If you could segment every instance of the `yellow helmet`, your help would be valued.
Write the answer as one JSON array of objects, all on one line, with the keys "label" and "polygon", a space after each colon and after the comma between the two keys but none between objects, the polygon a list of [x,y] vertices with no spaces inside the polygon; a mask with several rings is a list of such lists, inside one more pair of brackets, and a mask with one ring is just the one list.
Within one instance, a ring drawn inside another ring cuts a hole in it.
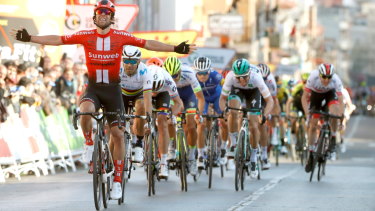
[{"label": "yellow helmet", "polygon": [[173,56],[171,56],[166,59],[163,66],[172,76],[178,74],[181,68],[181,62],[177,57]]}]

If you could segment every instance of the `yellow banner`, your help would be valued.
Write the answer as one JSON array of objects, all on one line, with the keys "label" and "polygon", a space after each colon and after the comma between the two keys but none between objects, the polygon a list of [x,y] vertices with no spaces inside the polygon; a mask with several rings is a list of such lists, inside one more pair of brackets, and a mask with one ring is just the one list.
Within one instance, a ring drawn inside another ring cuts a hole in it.
[{"label": "yellow banner", "polygon": [[[47,35],[51,34],[58,35],[62,35],[63,26],[65,15],[65,8],[66,0],[6,0],[0,0],[0,53],[1,59],[12,59],[17,60],[19,59],[27,62],[38,63],[42,48],[40,50],[41,45],[32,43],[25,43],[14,40],[10,35],[11,28],[18,29],[22,27],[26,28],[31,35]],[[58,63],[61,57],[61,47],[51,46],[45,46],[43,50],[50,56],[54,63]]]},{"label": "yellow banner", "polygon": [[[171,31],[149,32],[145,32],[133,33],[133,35],[139,38],[145,39],[148,40],[156,40],[164,43],[173,45],[177,45],[184,41],[188,40],[188,43],[194,43],[197,37],[198,33],[197,31],[193,31],[188,30],[190,31]],[[172,52],[161,52],[149,51],[145,49],[141,49],[142,53],[142,57],[143,59],[147,59],[153,57],[165,58],[170,56],[185,57],[188,55],[174,53]]]}]

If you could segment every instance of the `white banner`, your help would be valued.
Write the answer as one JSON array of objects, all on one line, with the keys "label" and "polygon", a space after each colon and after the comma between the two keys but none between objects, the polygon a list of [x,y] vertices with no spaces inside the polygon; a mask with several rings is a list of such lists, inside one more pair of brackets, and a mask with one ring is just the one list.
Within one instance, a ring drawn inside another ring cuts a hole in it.
[{"label": "white banner", "polygon": [[198,48],[195,52],[191,54],[187,57],[181,59],[182,62],[192,66],[195,59],[198,57],[204,56],[210,58],[212,62],[212,67],[215,69],[224,69],[232,59],[234,56],[236,52],[232,49],[220,48],[209,48],[201,47],[203,48]]},{"label": "white banner", "polygon": [[[66,15],[64,31],[65,34],[72,34],[80,30],[91,29],[97,28],[93,23],[93,17],[94,5],[66,5]],[[116,5],[116,10],[114,23],[114,28],[124,30],[128,28],[138,13],[138,5]]]},{"label": "white banner", "polygon": [[215,15],[210,15],[208,19],[208,27],[211,33],[215,34],[232,35],[242,35],[243,33],[244,28],[243,17],[240,15],[225,15],[217,14]]}]

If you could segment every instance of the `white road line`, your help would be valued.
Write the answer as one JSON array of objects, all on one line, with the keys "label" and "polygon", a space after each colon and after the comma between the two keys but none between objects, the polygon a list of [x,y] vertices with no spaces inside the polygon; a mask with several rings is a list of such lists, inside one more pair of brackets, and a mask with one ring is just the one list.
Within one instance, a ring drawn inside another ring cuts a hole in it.
[{"label": "white road line", "polygon": [[359,124],[359,122],[361,118],[361,116],[356,116],[352,119],[354,119],[354,122],[352,127],[349,128],[351,128],[350,132],[346,135],[344,137],[348,139],[352,138],[354,134],[354,133],[357,129]]},{"label": "white road line", "polygon": [[284,179],[292,175],[297,172],[300,168],[296,168],[290,171],[286,174],[284,175],[273,179],[268,183],[267,184],[248,196],[241,201],[229,208],[228,211],[238,211],[242,210],[251,204],[255,201],[262,195],[267,191],[271,190],[273,188]]}]

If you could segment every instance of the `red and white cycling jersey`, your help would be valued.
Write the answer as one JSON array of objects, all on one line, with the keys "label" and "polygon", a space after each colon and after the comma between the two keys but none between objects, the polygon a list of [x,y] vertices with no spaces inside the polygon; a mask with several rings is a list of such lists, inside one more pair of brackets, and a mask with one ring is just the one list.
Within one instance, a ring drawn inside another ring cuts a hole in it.
[{"label": "red and white cycling jersey", "polygon": [[133,35],[126,31],[122,30],[111,29],[107,34],[103,35],[98,34],[96,28],[91,30],[82,30],[70,35],[61,36],[61,39],[64,44],[82,44],[85,50],[86,62],[88,70],[89,83],[104,83],[108,84],[120,82],[120,75],[119,73],[122,55],[123,45],[131,45],[140,47],[144,47],[146,40],[134,37]]},{"label": "red and white cycling jersey", "polygon": [[325,93],[331,90],[336,89],[334,90],[338,93],[337,94],[341,95],[343,88],[342,82],[337,74],[334,74],[329,83],[327,86],[324,86],[321,82],[318,70],[313,70],[310,75],[307,81],[305,88],[306,91],[310,92],[311,90],[318,93]]}]

